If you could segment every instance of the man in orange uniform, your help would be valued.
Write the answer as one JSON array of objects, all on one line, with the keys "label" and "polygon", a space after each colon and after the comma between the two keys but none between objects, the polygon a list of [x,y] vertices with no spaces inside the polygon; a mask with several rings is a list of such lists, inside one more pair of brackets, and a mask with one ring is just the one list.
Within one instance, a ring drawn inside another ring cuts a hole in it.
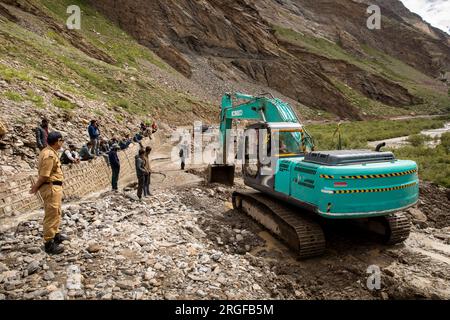
[{"label": "man in orange uniform", "polygon": [[69,238],[62,236],[59,229],[61,220],[61,207],[63,192],[63,179],[64,179],[58,152],[63,147],[64,140],[60,132],[50,132],[47,139],[48,146],[43,149],[40,154],[38,167],[39,177],[37,181],[32,187],[30,193],[35,194],[39,191],[44,203],[45,216],[43,223],[43,229],[45,245],[45,251],[49,254],[58,254],[63,253],[64,249],[61,243]]}]

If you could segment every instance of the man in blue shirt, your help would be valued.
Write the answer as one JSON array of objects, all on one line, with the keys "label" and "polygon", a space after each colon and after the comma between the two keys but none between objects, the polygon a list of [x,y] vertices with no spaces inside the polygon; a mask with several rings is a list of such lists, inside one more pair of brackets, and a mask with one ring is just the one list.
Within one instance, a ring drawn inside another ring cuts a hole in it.
[{"label": "man in blue shirt", "polygon": [[122,151],[123,150],[124,150],[128,148],[131,143],[131,138],[130,140],[129,136],[126,136],[119,144],[119,145]]},{"label": "man in blue shirt", "polygon": [[88,128],[88,131],[90,139],[92,143],[92,153],[98,156],[99,154],[99,145],[100,131],[98,127],[98,123],[96,120],[92,120]]}]

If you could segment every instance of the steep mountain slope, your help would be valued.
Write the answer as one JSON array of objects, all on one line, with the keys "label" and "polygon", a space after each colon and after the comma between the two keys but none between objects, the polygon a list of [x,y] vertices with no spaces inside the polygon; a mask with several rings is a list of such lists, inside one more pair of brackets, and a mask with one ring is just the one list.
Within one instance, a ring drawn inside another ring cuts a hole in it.
[{"label": "steep mountain slope", "polygon": [[[71,2],[64,3],[59,0],[42,1],[2,0],[0,4],[0,122],[7,127],[7,135],[0,140],[0,174],[15,174],[34,167],[36,160],[34,129],[44,116],[50,120],[51,129],[63,132],[66,138],[81,147],[88,139],[86,127],[92,118],[100,121],[102,135],[106,138],[120,138],[137,132],[140,121],[157,119],[176,125],[191,123],[195,120],[202,119],[209,122],[216,118],[216,109],[199,88],[169,66],[150,50],[140,45],[131,37],[92,8],[81,3],[83,27],[79,32],[66,29],[67,7]],[[159,124],[164,129],[164,122]]]},{"label": "steep mountain slope", "polygon": [[[257,94],[269,91],[291,103],[304,119],[342,118],[357,119],[416,113],[440,113],[449,111],[450,101],[447,87],[435,78],[440,70],[449,70],[450,44],[447,35],[431,27],[409,11],[398,1],[375,1],[382,6],[383,25],[382,31],[371,31],[365,28],[367,1],[293,0],[230,0],[226,1],[158,0],[151,1],[101,0],[0,0],[0,85],[2,110],[12,110],[2,115],[4,121],[13,125],[26,113],[33,125],[41,115],[48,113],[57,118],[81,116],[80,123],[95,117],[111,124],[112,128],[122,128],[139,121],[142,116],[149,116],[176,124],[188,124],[195,119],[216,120],[218,103],[223,92],[237,90]],[[74,4],[82,9],[82,29],[73,31],[66,28],[67,7]]]},{"label": "steep mountain slope", "polygon": [[[0,5],[0,68],[2,99],[2,110],[14,108],[30,110],[28,121],[35,122],[40,114],[48,113],[58,115],[69,112],[75,115],[82,115],[84,119],[96,118],[114,123],[118,127],[137,122],[142,116],[169,120],[175,125],[201,118],[209,119],[215,116],[208,100],[193,93],[197,89],[183,84],[184,78],[150,50],[140,45],[132,38],[92,8],[81,3],[83,27],[80,31],[69,31],[64,24],[69,15],[65,12],[71,1],[35,1],[1,0]],[[8,99],[9,91],[17,94],[17,99]],[[30,96],[37,97],[40,103],[34,103]],[[56,93],[63,93],[64,99]]]},{"label": "steep mountain slope", "polygon": [[100,0],[90,2],[126,30],[142,44],[149,47],[176,69],[195,81],[203,81],[202,75],[196,74],[196,70],[212,69],[214,76],[209,83],[217,81],[254,82],[276,90],[310,107],[326,110],[344,117],[360,118],[368,114],[386,114],[382,110],[400,114],[405,109],[420,110],[425,108],[429,112],[448,110],[449,101],[447,88],[435,79],[441,70],[450,69],[450,48],[448,36],[424,23],[419,17],[411,13],[398,1],[374,1],[382,7],[382,29],[373,31],[366,27],[368,1],[295,0],[261,1],[240,0],[226,1],[157,0],[153,1]]}]

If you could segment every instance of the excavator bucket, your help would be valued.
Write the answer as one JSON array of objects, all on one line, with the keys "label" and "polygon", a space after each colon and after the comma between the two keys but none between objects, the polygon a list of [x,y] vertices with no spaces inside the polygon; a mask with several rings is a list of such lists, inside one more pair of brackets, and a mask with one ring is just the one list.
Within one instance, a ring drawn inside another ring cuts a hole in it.
[{"label": "excavator bucket", "polygon": [[226,185],[233,186],[234,182],[235,166],[229,165],[210,165],[208,168],[208,183],[220,183]]}]

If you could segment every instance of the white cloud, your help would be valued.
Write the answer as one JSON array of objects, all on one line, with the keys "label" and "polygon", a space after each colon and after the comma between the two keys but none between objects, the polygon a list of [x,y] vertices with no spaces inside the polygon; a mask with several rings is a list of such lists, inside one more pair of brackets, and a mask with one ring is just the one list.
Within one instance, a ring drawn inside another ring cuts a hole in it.
[{"label": "white cloud", "polygon": [[413,12],[419,15],[426,21],[432,25],[450,34],[450,0],[401,0],[405,6]]}]

